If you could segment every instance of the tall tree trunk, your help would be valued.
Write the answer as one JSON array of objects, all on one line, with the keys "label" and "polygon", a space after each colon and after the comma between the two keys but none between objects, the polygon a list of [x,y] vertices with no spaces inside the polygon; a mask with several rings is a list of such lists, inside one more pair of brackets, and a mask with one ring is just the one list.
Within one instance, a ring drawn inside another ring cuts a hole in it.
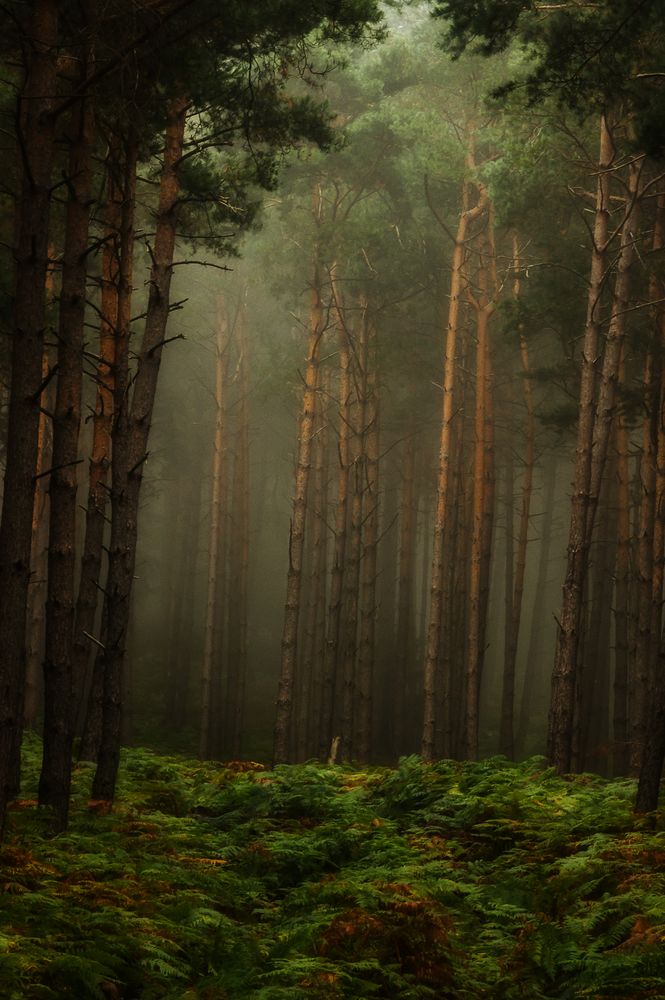
[{"label": "tall tree trunk", "polygon": [[[89,637],[93,635],[100,587],[108,492],[108,477],[113,437],[118,435],[113,423],[116,398],[124,407],[127,388],[120,393],[117,386],[118,373],[122,375],[126,388],[132,298],[135,201],[137,157],[136,136],[126,139],[122,153],[111,144],[108,166],[109,194],[102,291],[102,322],[100,328],[100,359],[97,372],[98,380],[95,406],[85,530],[76,613],[74,647],[74,669],[80,676],[84,671],[90,650]],[[97,761],[102,730],[104,675],[104,643],[106,638],[107,612],[105,595],[99,639],[94,643],[95,655],[87,702],[79,755],[82,760]]]},{"label": "tall tree trunk", "polygon": [[[628,714],[628,670],[631,558],[629,439],[629,431],[624,412],[619,411],[616,428],[617,522],[617,544],[614,574],[615,580],[614,609],[615,641],[615,666],[613,692],[613,772],[615,776],[627,775],[629,765]],[[619,386],[625,386],[625,352],[620,365]]]},{"label": "tall tree trunk", "polygon": [[[89,94],[77,100],[72,113],[68,170],[69,199],[66,210],[57,356],[58,374],[53,429],[53,468],[50,478],[50,510],[48,576],[46,611],[44,677],[44,745],[39,787],[39,803],[53,808],[59,829],[65,829],[68,820],[74,725],[74,679],[72,669],[75,604],[75,580],[78,447],[81,409],[87,257],[91,200],[92,112]],[[92,68],[89,58],[82,72],[83,83]]]},{"label": "tall tree trunk", "polygon": [[109,145],[106,166],[107,199],[104,209],[104,242],[102,253],[100,340],[95,407],[92,421],[93,425],[84,538],[75,622],[73,656],[73,675],[81,690],[90,652],[90,636],[94,634],[101,571],[106,508],[108,471],[110,463],[113,397],[115,338],[118,321],[120,256],[120,232],[122,224],[123,190],[125,185],[119,181],[118,174],[122,167],[119,143],[114,140]]},{"label": "tall tree trunk", "polygon": [[[522,488],[522,501],[517,543],[517,548],[514,578],[514,589],[511,595],[510,622],[506,642],[504,666],[504,683],[502,695],[502,721],[500,743],[500,751],[512,759],[514,755],[514,693],[516,662],[519,639],[527,555],[534,468],[535,464],[535,412],[528,343],[520,327],[520,352],[522,367],[522,377],[526,415],[526,448]],[[515,274],[513,289],[515,299],[519,300],[520,288],[520,270],[518,242],[513,236],[513,263]]]},{"label": "tall tree trunk", "polygon": [[297,761],[303,761],[315,751],[310,739],[310,722],[317,697],[320,705],[320,695],[316,682],[319,626],[322,594],[325,602],[325,551],[327,542],[325,512],[326,442],[327,416],[323,410],[324,392],[317,400],[315,440],[313,446],[313,485],[310,523],[311,551],[308,584],[308,598],[306,618],[304,625],[302,663],[298,666],[301,673],[299,685],[299,716],[297,730]]},{"label": "tall tree trunk", "polygon": [[466,759],[475,760],[478,754],[480,686],[484,649],[483,577],[486,564],[484,545],[487,534],[485,519],[487,505],[487,491],[486,414],[490,390],[489,379],[489,322],[493,306],[488,297],[486,268],[481,265],[479,275],[481,298],[477,307],[476,391],[474,429],[474,444],[472,534],[469,587],[469,611],[466,672]]},{"label": "tall tree trunk", "polygon": [[615,154],[614,145],[605,115],[601,117],[599,163],[586,322],[582,351],[578,426],[566,573],[553,673],[548,731],[547,757],[559,772],[570,771],[578,656],[584,585],[590,540],[587,526],[590,504],[592,451],[594,433],[596,365],[599,343],[601,295],[606,269],[610,198],[610,170]]},{"label": "tall tree trunk", "polygon": [[370,762],[372,750],[372,722],[375,643],[377,558],[379,505],[379,406],[377,364],[377,334],[374,318],[368,314],[366,397],[364,447],[366,458],[365,467],[364,526],[362,560],[358,673],[357,718],[357,757],[362,762]]},{"label": "tall tree trunk", "polygon": [[[435,753],[435,737],[438,694],[436,688],[436,675],[440,652],[442,613],[442,595],[441,586],[444,554],[443,549],[450,474],[451,424],[454,412],[457,340],[461,299],[466,285],[465,269],[466,243],[469,225],[485,211],[486,198],[483,192],[474,208],[470,207],[468,185],[465,181],[463,192],[463,206],[459,219],[453,255],[449,305],[444,350],[442,411],[439,450],[436,506],[434,514],[434,534],[424,670],[424,709],[421,752],[425,760],[432,760]],[[466,165],[473,168],[473,149],[471,139]]]},{"label": "tall tree trunk", "polygon": [[[504,652],[500,723],[499,752],[510,759],[514,757],[513,713],[514,707],[515,662],[512,656],[512,616],[513,610],[515,541],[514,536],[514,458],[512,448],[512,439],[508,440],[504,474],[504,504],[506,524],[505,529],[504,584]],[[509,403],[512,403],[512,393],[509,394]],[[513,435],[511,427],[511,439]]]},{"label": "tall tree trunk", "polygon": [[148,304],[144,332],[134,384],[130,415],[128,411],[128,384],[126,358],[128,351],[128,335],[120,334],[120,352],[117,358],[114,418],[112,485],[112,517],[107,594],[108,619],[105,654],[104,699],[104,715],[98,765],[93,784],[93,795],[98,799],[113,800],[120,752],[124,656],[136,551],[138,509],[142,479],[167,322],[170,309],[169,302],[176,229],[176,210],[180,186],[178,171],[182,154],[186,115],[188,103],[183,97],[168,102],[164,158],[162,170]]},{"label": "tall tree trunk", "polygon": [[237,571],[234,575],[234,591],[237,596],[234,606],[236,640],[230,657],[233,661],[235,680],[232,703],[232,756],[239,759],[242,749],[242,743],[248,659],[248,599],[250,540],[249,427],[249,370],[248,339],[244,314],[242,310],[239,317],[240,334],[239,387],[241,396],[239,414],[238,449],[237,461],[239,465],[237,483],[234,479],[234,490],[237,490],[236,515],[232,529],[238,536],[238,560]]},{"label": "tall tree trunk", "polygon": [[353,361],[354,387],[351,406],[351,431],[349,447],[351,504],[348,547],[344,578],[343,609],[344,615],[341,658],[342,698],[341,726],[341,752],[343,760],[348,761],[357,751],[354,738],[354,724],[357,720],[357,679],[359,601],[365,483],[365,463],[364,442],[366,422],[367,372],[367,338],[368,332],[367,301],[361,298],[361,313],[359,321],[360,334],[355,346]]},{"label": "tall tree trunk", "polygon": [[16,261],[10,396],[2,514],[0,524],[0,833],[4,828],[5,807],[15,788],[17,735],[20,731],[25,664],[25,625],[30,572],[32,524],[38,444],[47,268],[51,178],[54,150],[54,122],[50,111],[57,94],[56,64],[60,5],[56,0],[35,0],[30,17],[25,49],[29,53],[24,82],[20,92],[17,119],[21,129],[22,175],[17,206]]},{"label": "tall tree trunk", "polygon": [[396,756],[406,753],[408,729],[409,673],[411,669],[414,652],[414,601],[415,543],[416,539],[415,524],[416,519],[415,478],[415,433],[404,442],[404,454],[402,464],[402,485],[399,516],[399,550],[396,641],[396,684],[394,697],[395,715],[395,739],[394,752]]},{"label": "tall tree trunk", "polygon": [[[52,464],[52,422],[53,400],[49,391],[54,385],[50,382],[43,394],[41,403],[43,411],[40,415],[35,494],[33,512],[33,530],[31,564],[31,578],[28,599],[26,657],[26,671],[23,716],[24,725],[31,730],[36,728],[39,709],[40,677],[42,672],[44,649],[44,609],[48,571],[48,551],[49,499],[46,473]],[[45,349],[42,366],[43,380],[47,379],[50,369],[49,352]]]},{"label": "tall tree trunk", "polygon": [[649,349],[645,364],[644,387],[646,402],[642,432],[642,447],[639,466],[640,484],[640,498],[637,549],[637,629],[635,656],[630,683],[630,767],[633,774],[639,773],[646,733],[649,692],[649,669],[651,661],[651,643],[659,641],[657,636],[652,637],[651,626],[653,576],[653,544],[655,513],[656,467],[656,436],[659,417],[658,409],[660,380],[653,343]]},{"label": "tall tree trunk", "polygon": [[[659,629],[654,636],[654,651],[651,655],[649,685],[651,708],[647,722],[645,746],[639,776],[636,809],[641,812],[654,811],[658,806],[659,792],[665,754],[665,637],[661,631],[663,570],[663,535],[665,531],[665,365],[661,356],[658,416],[656,427],[657,437],[656,462],[656,512],[653,543],[652,627]],[[654,273],[650,286],[651,300],[657,303],[654,309],[654,322],[657,333],[657,349],[662,352],[665,342],[665,308],[662,302],[665,282]],[[665,194],[661,193],[658,199],[653,244],[654,251],[662,251],[665,235]]]},{"label": "tall tree trunk", "polygon": [[537,574],[532,611],[524,681],[521,695],[516,744],[519,757],[525,754],[530,720],[534,713],[534,696],[538,674],[538,666],[540,662],[547,604],[548,580],[553,529],[556,474],[556,460],[553,456],[545,464],[543,489],[542,516]]},{"label": "tall tree trunk", "polygon": [[335,508],[334,541],[327,623],[327,634],[322,679],[321,706],[321,737],[319,745],[319,755],[322,760],[326,759],[332,744],[335,700],[338,684],[338,671],[340,660],[341,620],[344,580],[346,561],[350,471],[349,446],[351,419],[351,353],[349,336],[339,288],[336,279],[336,268],[331,269],[331,285],[333,301],[333,309],[338,336],[339,370],[339,416],[337,449],[338,455],[337,495]]},{"label": "tall tree trunk", "polygon": [[213,739],[213,713],[215,673],[219,658],[219,629],[215,627],[223,613],[219,600],[219,580],[225,569],[219,560],[225,556],[221,543],[223,518],[223,496],[225,445],[225,420],[228,353],[228,338],[227,317],[225,307],[220,305],[217,328],[215,383],[215,430],[213,439],[207,593],[204,648],[201,675],[201,718],[199,732],[199,755],[204,759],[211,755]]},{"label": "tall tree trunk", "polygon": [[276,764],[288,762],[297,654],[297,640],[300,609],[307,501],[319,371],[320,343],[324,328],[322,311],[319,262],[314,267],[311,295],[306,366],[304,380],[303,405],[299,425],[295,489],[290,527],[287,590],[282,640],[280,673],[277,697],[273,757]]}]

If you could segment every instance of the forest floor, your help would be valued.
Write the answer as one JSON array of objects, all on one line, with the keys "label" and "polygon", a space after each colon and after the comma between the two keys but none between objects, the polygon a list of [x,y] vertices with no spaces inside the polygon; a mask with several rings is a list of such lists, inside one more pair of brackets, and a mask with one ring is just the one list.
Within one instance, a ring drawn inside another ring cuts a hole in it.
[{"label": "forest floor", "polygon": [[26,750],[25,797],[12,808],[6,841],[0,850],[0,992],[4,1000],[115,1000],[223,1000],[330,1000],[371,997],[411,1000],[547,998],[665,998],[665,834],[660,814],[654,830],[631,812],[634,784],[585,775],[562,781],[536,758],[516,766],[498,758],[475,764],[447,762],[426,766],[417,758],[405,758],[398,769],[357,770],[310,765],[248,770],[130,750],[123,755],[118,801],[112,813],[88,799],[91,767],[77,768],[70,829],[66,834],[48,837],[48,817],[33,801],[40,747],[31,740]]}]

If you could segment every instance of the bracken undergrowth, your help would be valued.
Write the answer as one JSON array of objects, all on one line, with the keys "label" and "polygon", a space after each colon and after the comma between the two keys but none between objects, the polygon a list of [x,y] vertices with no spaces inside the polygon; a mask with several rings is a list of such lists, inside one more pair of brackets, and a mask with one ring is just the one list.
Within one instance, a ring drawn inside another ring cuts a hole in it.
[{"label": "bracken undergrowth", "polygon": [[0,985],[5,1000],[267,1000],[393,998],[413,1000],[665,998],[665,836],[661,814],[647,821],[632,814],[633,783],[583,775],[561,780],[537,758],[515,766],[498,757],[478,763],[401,761],[398,768],[363,771],[311,764],[275,768],[184,760],[135,749],[124,752],[118,798],[113,810],[89,800],[90,766],[76,769],[70,831],[51,837],[49,814],[34,803],[40,747],[32,738],[25,749],[25,797],[14,804],[0,855]]}]

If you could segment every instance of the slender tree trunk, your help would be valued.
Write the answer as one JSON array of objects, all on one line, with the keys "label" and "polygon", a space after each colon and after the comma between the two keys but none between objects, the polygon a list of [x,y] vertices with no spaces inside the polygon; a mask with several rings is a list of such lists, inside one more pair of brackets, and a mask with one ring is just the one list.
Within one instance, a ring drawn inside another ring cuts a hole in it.
[{"label": "slender tree trunk", "polygon": [[[33,511],[33,530],[31,564],[31,579],[28,598],[26,661],[26,674],[23,715],[24,725],[30,729],[36,729],[39,707],[40,677],[42,670],[44,650],[44,609],[48,571],[48,551],[49,499],[46,473],[52,464],[52,424],[50,414],[53,410],[53,400],[49,399],[52,382],[42,394],[42,407],[44,412],[40,414],[35,496]],[[50,368],[48,350],[44,350],[42,367],[43,380],[47,378]]]},{"label": "slender tree trunk", "polygon": [[199,733],[199,755],[204,759],[211,755],[213,736],[212,732],[215,670],[219,657],[218,643],[220,638],[216,624],[224,610],[219,605],[219,580],[225,569],[220,564],[220,557],[224,555],[220,542],[224,515],[223,504],[223,494],[225,446],[225,419],[228,353],[228,335],[226,309],[222,306],[219,311],[216,348],[215,409],[215,430],[213,443],[207,593],[204,649],[201,676],[201,719]]},{"label": "slender tree trunk", "polygon": [[598,536],[592,550],[593,556],[590,574],[591,609],[589,617],[588,633],[585,639],[585,656],[580,678],[580,708],[577,721],[579,750],[575,762],[575,770],[598,770],[602,765],[602,746],[607,737],[607,726],[609,710],[608,692],[610,683],[610,646],[609,642],[612,570],[616,560],[613,486],[614,475],[612,470],[604,482],[601,496],[603,501],[598,516]]},{"label": "slender tree trunk", "polygon": [[[484,521],[487,502],[486,459],[486,413],[489,392],[488,351],[489,321],[491,311],[486,289],[482,289],[481,293],[484,297],[477,312],[476,388],[473,487],[472,536],[469,587],[469,612],[466,673],[466,759],[475,760],[478,754],[480,682],[482,669],[484,624],[482,593],[484,558],[483,545],[486,532]],[[481,267],[479,274],[482,278],[485,269]]]},{"label": "slender tree trunk", "polygon": [[143,339],[135,378],[130,414],[128,410],[128,384],[126,360],[128,349],[128,332],[119,334],[120,352],[117,356],[113,446],[112,517],[107,594],[108,621],[105,653],[104,708],[102,735],[98,764],[93,785],[93,795],[98,799],[113,800],[120,751],[124,656],[136,551],[138,509],[141,485],[168,316],[176,227],[175,217],[180,186],[178,171],[183,148],[187,101],[182,97],[169,102],[160,190],[149,297]]},{"label": "slender tree trunk", "polygon": [[347,531],[350,471],[349,444],[351,420],[351,357],[350,342],[334,267],[331,272],[333,307],[338,335],[339,369],[339,408],[337,497],[335,511],[333,559],[331,575],[325,654],[323,666],[321,704],[321,739],[319,745],[319,756],[323,761],[327,758],[333,738],[334,707],[340,658],[341,621],[344,579],[346,567]]},{"label": "slender tree trunk", "polygon": [[[439,450],[436,504],[434,516],[434,533],[429,608],[424,669],[424,711],[421,750],[424,760],[432,760],[435,753],[435,739],[437,708],[436,673],[440,652],[442,613],[442,597],[441,586],[444,554],[443,547],[450,475],[451,422],[453,418],[456,368],[456,357],[460,304],[466,283],[464,270],[467,234],[470,223],[481,215],[485,208],[486,200],[483,194],[473,209],[468,206],[468,186],[465,182],[463,206],[458,223],[453,256],[449,306],[444,351],[442,410]],[[467,157],[472,167],[472,150]]]},{"label": "slender tree trunk", "polygon": [[357,756],[361,762],[369,762],[372,752],[372,724],[376,612],[376,590],[379,502],[379,405],[377,365],[377,333],[373,317],[368,314],[365,435],[366,475],[364,503],[364,525],[362,558],[357,710]]},{"label": "slender tree trunk", "polygon": [[[658,417],[656,426],[657,438],[656,461],[656,512],[653,543],[652,627],[659,629],[654,636],[650,667],[649,685],[651,706],[647,724],[645,747],[640,769],[636,805],[636,810],[642,812],[654,811],[658,806],[659,792],[665,754],[665,637],[661,631],[663,571],[663,536],[665,529],[665,429],[664,421],[665,405],[665,365],[661,357]],[[651,300],[658,303],[654,311],[658,350],[662,352],[665,342],[665,308],[662,303],[664,282],[655,274],[650,285]],[[662,250],[665,233],[665,195],[661,193],[658,199],[653,249],[657,251]]]},{"label": "slender tree trunk", "polygon": [[360,336],[355,350],[353,367],[355,386],[352,397],[351,410],[351,432],[349,448],[351,498],[348,548],[345,568],[343,601],[344,619],[341,667],[342,686],[341,751],[342,759],[347,761],[356,754],[355,727],[357,719],[359,601],[365,485],[365,463],[364,442],[366,421],[367,371],[367,346],[368,324],[366,300],[361,299]]},{"label": "slender tree trunk", "polygon": [[637,547],[637,626],[636,647],[630,686],[630,768],[634,774],[639,773],[646,734],[649,688],[649,672],[652,638],[651,627],[653,573],[653,544],[655,513],[656,467],[656,432],[659,418],[657,391],[660,381],[652,344],[645,361],[644,384],[646,407],[643,419],[642,448],[639,467],[640,473],[640,499]]},{"label": "slender tree trunk", "polygon": [[[93,423],[93,437],[85,531],[76,614],[74,650],[74,669],[80,673],[84,670],[89,650],[89,636],[93,634],[101,577],[108,491],[108,475],[113,441],[124,425],[114,426],[115,401],[125,408],[128,388],[128,360],[132,297],[134,229],[137,153],[135,136],[125,143],[123,164],[109,163],[109,179],[112,189],[109,193],[108,237],[114,225],[119,224],[117,246],[105,252],[105,265],[108,269],[108,283],[105,272],[102,288],[102,306],[103,318],[100,334],[99,378]],[[100,639],[95,643],[95,654],[79,754],[81,760],[97,761],[102,732],[105,663],[104,648],[107,632],[107,590],[101,617]],[[111,178],[114,170],[123,173],[122,192]],[[118,387],[118,375],[122,380],[123,389]],[[112,203],[117,199],[117,209]]]},{"label": "slender tree trunk", "polygon": [[17,734],[21,731],[25,661],[25,630],[29,580],[35,483],[34,474],[37,464],[45,307],[52,163],[54,154],[54,123],[50,112],[57,95],[56,64],[60,5],[56,0],[35,0],[31,12],[25,48],[29,53],[24,83],[20,93],[17,120],[21,129],[22,174],[17,208],[16,261],[10,396],[2,514],[0,525],[0,832],[4,829],[5,805],[15,790]]},{"label": "slender tree trunk", "polygon": [[299,690],[299,715],[297,731],[297,761],[303,761],[316,751],[310,739],[310,722],[317,695],[320,705],[320,693],[317,689],[316,681],[319,625],[322,593],[325,600],[325,550],[327,541],[325,516],[326,438],[326,427],[327,417],[323,409],[325,394],[317,398],[316,428],[313,449],[313,484],[310,524],[311,550],[308,584],[308,600],[303,639],[303,652]]},{"label": "slender tree trunk", "polygon": [[606,269],[610,200],[610,169],[615,155],[613,142],[607,121],[604,115],[601,119],[599,164],[586,323],[582,351],[578,426],[566,573],[553,673],[548,731],[548,758],[559,772],[570,771],[578,654],[584,586],[590,540],[588,530],[591,484],[592,449],[594,435],[596,364],[599,344],[601,295]]},{"label": "slender tree trunk", "polygon": [[[505,533],[504,598],[504,654],[500,724],[499,752],[510,759],[514,757],[513,720],[514,702],[515,662],[512,656],[512,625],[514,582],[514,488],[514,459],[511,442],[509,440],[505,463],[504,504],[506,523]],[[512,404],[512,392],[508,399]]]},{"label": "slender tree trunk", "polygon": [[[619,411],[616,429],[617,523],[617,541],[615,571],[614,617],[615,631],[615,667],[613,693],[613,772],[615,776],[627,775],[629,764],[628,718],[628,665],[631,563],[629,432],[624,413]],[[619,379],[619,386],[625,385],[625,359],[623,351]]]},{"label": "slender tree trunk", "polygon": [[[527,424],[526,429],[526,448],[522,488],[522,501],[518,534],[516,560],[514,576],[514,589],[511,595],[510,621],[506,642],[504,666],[504,683],[502,697],[502,721],[500,743],[501,752],[513,760],[515,749],[514,742],[514,694],[517,653],[519,640],[526,566],[535,457],[535,412],[528,342],[520,329],[520,352],[522,365],[523,385]],[[519,300],[520,288],[519,253],[517,239],[513,236],[513,259],[515,274],[513,290],[515,299]]]},{"label": "slender tree trunk", "polygon": [[302,412],[299,425],[297,462],[293,508],[290,527],[287,591],[282,639],[281,666],[277,698],[273,757],[276,764],[288,762],[297,654],[297,640],[300,612],[306,514],[319,370],[320,342],[323,332],[323,322],[319,268],[316,262],[311,290],[310,317]]},{"label": "slender tree trunk", "polygon": [[[92,111],[89,96],[78,100],[72,113],[68,173],[69,198],[66,211],[58,339],[58,375],[53,430],[53,468],[49,484],[50,502],[49,546],[45,636],[44,684],[44,741],[42,766],[39,784],[39,803],[53,807],[60,830],[67,826],[71,779],[74,724],[74,679],[72,669],[75,603],[75,578],[78,446],[81,410],[87,255],[91,201]],[[89,61],[83,72],[83,81],[91,69]]]},{"label": "slender tree trunk", "polygon": [[402,486],[399,519],[399,552],[396,651],[397,676],[394,701],[395,709],[395,756],[406,753],[409,691],[409,673],[412,668],[414,619],[415,521],[416,517],[415,502],[415,434],[405,441],[402,468]]},{"label": "slender tree trunk", "polygon": [[232,752],[234,758],[239,758],[242,750],[242,739],[245,708],[248,650],[248,599],[250,540],[249,428],[249,373],[248,339],[244,316],[242,312],[239,318],[240,330],[239,386],[241,397],[239,414],[238,457],[239,466],[237,484],[238,497],[237,514],[232,530],[238,534],[238,563],[234,586],[237,597],[234,607],[237,619],[236,628],[236,643],[233,650],[235,688],[233,693]]},{"label": "slender tree trunk", "polygon": [[525,754],[530,721],[534,712],[534,695],[538,679],[547,604],[548,578],[550,567],[550,556],[554,515],[555,486],[557,466],[554,457],[550,457],[545,464],[543,489],[542,516],[537,575],[532,613],[525,674],[520,703],[519,717],[516,743],[520,757]]},{"label": "slender tree trunk", "polygon": [[111,142],[107,158],[107,199],[105,207],[105,240],[102,252],[101,311],[99,359],[97,366],[97,388],[94,412],[84,539],[74,633],[73,670],[75,681],[81,691],[90,653],[90,636],[94,634],[101,574],[107,495],[108,470],[110,465],[113,403],[115,339],[118,322],[120,271],[120,233],[122,226],[123,200],[125,196],[133,202],[133,192],[123,192],[125,184],[119,182],[118,174],[122,167],[119,143]]}]

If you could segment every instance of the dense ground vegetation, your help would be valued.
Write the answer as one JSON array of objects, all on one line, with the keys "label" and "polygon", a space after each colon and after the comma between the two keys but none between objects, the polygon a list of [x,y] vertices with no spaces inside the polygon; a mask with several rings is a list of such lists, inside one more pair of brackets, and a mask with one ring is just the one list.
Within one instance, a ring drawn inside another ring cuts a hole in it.
[{"label": "dense ground vegetation", "polygon": [[90,765],[76,769],[70,831],[53,838],[48,835],[49,814],[34,804],[40,747],[32,738],[27,745],[25,798],[14,802],[0,859],[2,867],[0,977],[7,1000],[222,998],[266,1000],[380,997],[512,1000],[516,998],[662,998],[665,979],[665,835],[632,814],[633,782],[580,775],[562,780],[537,757],[516,766],[500,758],[478,763],[424,763],[414,757],[403,758],[398,768],[366,771],[312,764],[276,768],[160,757],[145,750],[125,751],[116,808],[89,800]]}]

